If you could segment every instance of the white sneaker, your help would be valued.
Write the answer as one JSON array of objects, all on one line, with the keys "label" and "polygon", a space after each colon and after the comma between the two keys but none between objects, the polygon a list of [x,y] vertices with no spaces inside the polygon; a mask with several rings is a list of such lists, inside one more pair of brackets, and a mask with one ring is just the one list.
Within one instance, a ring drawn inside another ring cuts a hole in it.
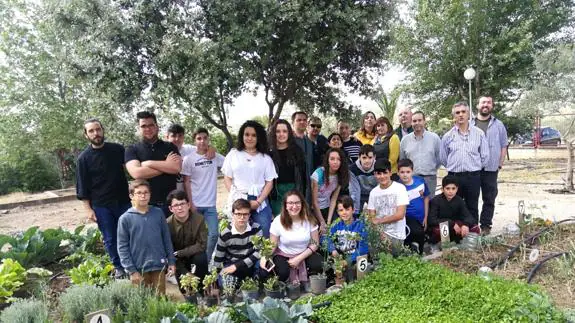
[{"label": "white sneaker", "polygon": [[172,284],[177,286],[178,284],[175,276],[174,275],[170,276],[167,276],[166,274],[166,281]]}]

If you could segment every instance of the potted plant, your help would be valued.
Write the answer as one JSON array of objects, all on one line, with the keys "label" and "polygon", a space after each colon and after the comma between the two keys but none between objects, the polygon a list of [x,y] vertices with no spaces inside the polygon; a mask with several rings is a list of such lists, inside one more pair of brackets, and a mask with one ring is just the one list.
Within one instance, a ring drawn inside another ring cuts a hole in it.
[{"label": "potted plant", "polygon": [[295,300],[299,298],[301,294],[301,287],[300,282],[296,280],[287,284],[287,295],[289,299]]},{"label": "potted plant", "polygon": [[200,278],[189,272],[180,276],[180,286],[184,289],[185,293],[185,297],[188,302],[195,304],[197,304],[197,297],[198,289],[200,281]]},{"label": "potted plant", "polygon": [[244,279],[241,285],[240,284],[240,289],[242,294],[243,300],[246,301],[249,299],[253,300],[257,300],[259,296],[258,284],[256,280],[248,277],[249,278]]},{"label": "potted plant", "polygon": [[341,254],[336,255],[338,256],[333,257],[333,268],[335,276],[335,284],[341,286],[345,281],[343,274],[347,266],[347,262]]},{"label": "potted plant", "polygon": [[279,299],[283,298],[284,290],[285,286],[282,286],[285,284],[278,280],[278,277],[274,275],[269,278],[268,279],[264,284],[264,287],[266,296],[273,298]]},{"label": "potted plant", "polygon": [[218,274],[216,270],[213,270],[210,274],[206,275],[203,280],[204,296],[207,306],[213,306],[219,304],[219,296],[220,292],[217,284]]},{"label": "potted plant", "polygon": [[266,261],[265,265],[263,269],[269,272],[275,267],[275,265],[272,260],[272,256],[274,249],[275,251],[276,246],[271,240],[266,238],[262,236],[256,236],[252,236],[251,241],[254,246],[254,248],[258,250],[260,254]]},{"label": "potted plant", "polygon": [[[326,289],[327,279],[326,272],[330,267],[328,260],[328,240],[326,239],[331,239],[330,235],[326,235],[322,243],[321,244],[321,248],[323,252],[324,256],[323,267],[322,273],[317,274],[309,276],[309,280],[312,293],[317,295],[325,293]],[[316,242],[312,240],[312,243],[318,243]]]},{"label": "potted plant", "polygon": [[237,282],[237,277],[228,274],[224,274],[220,277],[222,277],[222,293],[225,298],[228,302],[232,304],[235,303],[236,288]]}]

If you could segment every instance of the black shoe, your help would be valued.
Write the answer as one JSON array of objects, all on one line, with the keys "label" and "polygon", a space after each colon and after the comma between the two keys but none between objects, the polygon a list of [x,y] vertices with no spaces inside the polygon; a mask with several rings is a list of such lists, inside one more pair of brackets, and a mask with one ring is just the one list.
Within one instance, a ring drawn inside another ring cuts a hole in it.
[{"label": "black shoe", "polygon": [[118,280],[120,279],[124,279],[128,277],[126,273],[123,269],[119,268],[115,268],[114,271],[114,275],[113,273],[114,279]]},{"label": "black shoe", "polygon": [[491,227],[487,226],[482,226],[480,227],[481,233],[481,235],[484,236],[490,235],[491,231]]}]

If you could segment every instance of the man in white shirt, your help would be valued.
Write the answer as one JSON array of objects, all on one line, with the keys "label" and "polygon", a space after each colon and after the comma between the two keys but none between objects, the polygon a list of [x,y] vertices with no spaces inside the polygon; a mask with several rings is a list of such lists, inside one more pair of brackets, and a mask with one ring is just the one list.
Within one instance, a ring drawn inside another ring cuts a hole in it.
[{"label": "man in white shirt", "polygon": [[214,158],[208,158],[208,152],[210,147],[209,134],[207,129],[199,127],[193,135],[196,145],[196,149],[190,152],[184,157],[181,174],[183,175],[183,181],[184,189],[188,197],[192,211],[196,211],[202,214],[208,227],[208,239],[206,251],[209,260],[211,259],[218,237],[218,216],[216,207],[217,189],[217,175],[218,168],[221,168],[224,162],[224,156],[216,153]]}]

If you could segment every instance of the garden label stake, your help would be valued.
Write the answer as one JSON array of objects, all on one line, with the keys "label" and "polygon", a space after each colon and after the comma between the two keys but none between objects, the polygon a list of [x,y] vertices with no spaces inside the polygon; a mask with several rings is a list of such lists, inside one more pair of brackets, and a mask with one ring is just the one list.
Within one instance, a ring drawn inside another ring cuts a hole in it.
[{"label": "garden label stake", "polygon": [[367,255],[361,255],[363,256],[359,256],[356,258],[357,278],[358,280],[363,279],[367,271],[368,263]]},{"label": "garden label stake", "polygon": [[449,223],[448,221],[444,221],[446,222],[442,222],[439,224],[440,228],[441,240],[442,245],[451,243],[450,242]]}]

